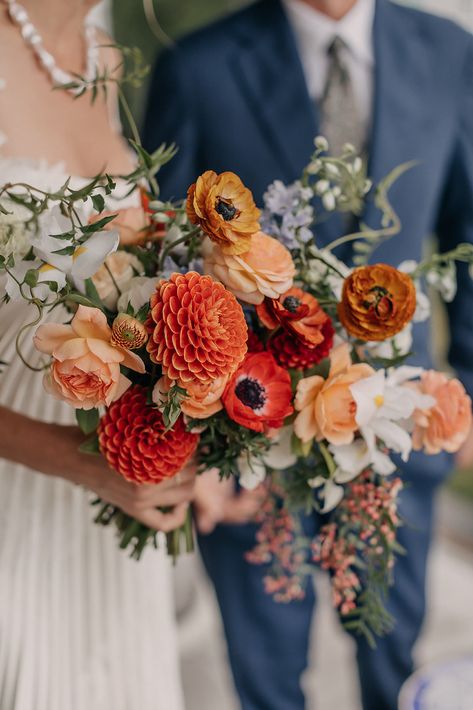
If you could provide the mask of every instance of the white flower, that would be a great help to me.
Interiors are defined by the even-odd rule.
[[[380,370],[370,377],[362,379],[349,387],[356,405],[356,413],[355,417],[361,434],[369,446],[373,447],[373,436],[378,438],[391,450],[401,455],[403,461],[407,461],[412,448],[411,438],[405,428],[415,409],[425,409],[433,406],[435,400],[428,396],[421,394],[414,388],[401,386],[406,382],[419,376],[423,369],[404,366],[390,371]]]
[[[336,299],[340,301],[342,292],[344,280],[348,277],[352,270],[343,262],[337,259],[329,250],[313,248],[311,250],[311,255],[321,257],[309,259],[309,272],[308,277],[310,281],[315,287],[323,283],[327,283]]]
[[[318,476],[308,481],[309,484],[313,489],[323,487],[322,496],[324,501],[324,505],[320,510],[321,513],[325,514],[336,508],[343,498],[344,494],[344,488],[336,482],[335,477],[327,479],[322,476]]]
[[[318,135],[314,140],[314,144],[317,149],[321,151],[326,152],[329,150],[329,144],[327,140],[324,136]]]
[[[11,255],[15,259],[22,258],[28,253],[30,246],[31,229],[27,227],[26,223],[31,217],[31,212],[25,208],[10,201],[2,201],[2,206],[9,211],[9,214],[0,213],[0,255],[6,259]]]
[[[376,358],[391,360],[398,357],[407,355],[410,351],[413,342],[412,331],[412,323],[408,323],[404,329],[388,340],[380,342],[378,341],[372,341],[367,343],[367,346],[371,355]]]
[[[124,288],[128,287],[135,274],[143,273],[143,268],[141,263],[136,256],[126,251],[121,250],[111,254],[106,258],[104,263],[93,276],[92,279],[101,300],[108,309],[112,310],[117,307],[117,302]]]
[[[129,304],[135,313],[141,309],[145,304],[149,303],[150,299],[156,288],[159,278],[150,278],[142,276],[138,276],[131,279],[126,287],[122,291],[122,293],[118,300],[117,308],[121,312],[126,312]]]
[[[118,249],[119,239],[119,232],[108,230],[92,233],[88,239],[75,248],[72,254],[64,254],[58,253],[74,246],[72,235],[74,227],[70,219],[63,216],[60,210],[57,206],[47,212],[40,221],[40,230],[31,242],[35,255],[44,262],[53,266],[72,278],[79,288],[83,288],[80,283],[93,276],[104,262],[107,256]],[[71,231],[71,237],[58,238],[58,236]]]
[[[426,277],[427,281],[434,289],[438,291],[445,302],[451,302],[455,297],[457,290],[456,267],[455,262],[449,262],[442,266],[438,266],[428,272]]]
[[[10,271],[7,275],[5,290],[10,299],[14,301],[22,300],[22,295],[19,284],[23,285],[23,291],[26,296],[37,298],[43,301],[46,300],[51,292],[49,282],[56,284],[57,292],[66,286],[66,277],[64,273],[51,265],[35,260],[37,261],[22,261],[17,263]],[[37,283],[34,287],[27,286],[24,282],[27,272],[31,270],[37,271]]]
[[[297,457],[293,454],[291,446],[293,428],[289,426],[281,429],[272,441],[270,449],[261,457],[252,457],[246,452],[240,455],[237,462],[238,468],[240,473],[239,480],[240,485],[247,490],[252,490],[265,480],[267,469],[283,470],[288,468],[296,463]]]

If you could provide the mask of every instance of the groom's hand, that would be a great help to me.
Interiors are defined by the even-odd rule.
[[[219,523],[234,524],[242,524],[253,520],[260,509],[267,495],[266,486],[262,485],[251,491],[241,490],[237,492],[234,478],[221,481],[217,470],[213,469],[197,477],[194,500],[194,508],[197,527],[201,534],[210,534]]]

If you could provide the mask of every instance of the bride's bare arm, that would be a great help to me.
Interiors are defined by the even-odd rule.
[[[78,448],[84,437],[78,427],[43,423],[0,406],[0,457],[48,475],[63,478],[93,491],[104,500],[117,506],[149,527],[166,531],[172,530],[184,522],[187,506],[193,494],[195,475],[195,467],[189,466],[179,475],[178,482],[174,479],[156,485],[135,485],[126,481],[108,466],[102,457],[81,453]],[[175,506],[174,511],[165,514],[157,510],[158,506]]]

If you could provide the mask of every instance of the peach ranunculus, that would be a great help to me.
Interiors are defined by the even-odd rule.
[[[351,444],[358,427],[356,420],[356,404],[350,389],[351,385],[360,380],[374,374],[374,370],[367,364],[352,364],[348,345],[343,343],[332,350],[330,357],[331,365],[329,375],[327,379],[317,375],[300,380],[297,386],[295,401],[295,409],[299,412],[294,423],[294,429],[297,436],[304,442],[308,442],[315,437],[319,441],[325,439],[335,445]]]
[[[414,421],[414,430],[412,436],[413,447],[416,451],[422,449],[428,454],[437,454],[442,451],[453,453],[457,452],[466,440],[472,426],[472,405],[471,400],[460,381],[456,379],[449,379],[445,374],[434,371],[428,371],[422,374],[420,382],[415,385],[424,394],[430,395],[436,399],[436,404],[428,410],[416,410],[413,417]]]
[[[143,268],[139,259],[134,255],[123,250],[119,250],[109,255],[106,259],[104,263],[92,277],[92,281],[96,288],[100,298],[105,307],[111,310],[115,309],[121,292],[126,288],[134,277],[143,273]]]
[[[201,175],[188,191],[186,206],[186,212],[191,223],[200,225],[203,231],[227,254],[243,254],[250,248],[250,237],[260,229],[259,219],[261,211],[256,207],[251,191],[245,187],[240,178],[234,172],[225,172],[218,174],[213,171],[209,170]]]
[[[349,334],[357,338],[368,341],[384,341],[400,332],[413,318],[416,307],[416,288],[410,276],[389,265],[383,263],[358,267],[345,279],[341,301],[338,305],[338,315],[342,324]]]
[[[221,282],[239,299],[244,302],[257,305],[262,303],[265,297],[276,299],[291,288],[295,274],[295,267],[290,252],[277,240],[262,232],[257,232],[252,236],[249,250],[244,254],[235,256],[223,253],[217,245],[206,239],[203,245],[204,263],[205,271]]]
[[[98,309],[80,305],[70,325],[51,323],[42,324],[37,330],[34,339],[34,343],[37,350],[52,356],[51,370],[45,375],[44,385],[48,393],[78,409],[90,409],[103,405],[109,405],[126,391],[131,383],[120,371],[121,365],[144,374],[145,367],[141,358],[112,342],[113,333],[103,312]]]
[[[113,211],[104,211],[92,217],[89,221],[91,223],[101,220],[105,217],[116,216],[113,220],[107,223],[103,229],[119,232],[120,246],[132,246],[142,244],[150,238],[150,229],[151,223],[149,215],[144,208],[138,207],[130,207]]]
[[[228,380],[228,376],[222,376],[209,383],[205,383],[198,382],[179,385],[186,389],[188,396],[181,402],[181,409],[183,413],[192,418],[201,419],[207,418],[222,410],[223,406],[221,398]],[[158,404],[163,402],[174,383],[174,382],[164,375],[156,384],[153,393],[153,401]]]

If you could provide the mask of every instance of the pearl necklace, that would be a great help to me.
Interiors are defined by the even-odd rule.
[[[26,9],[15,0],[5,0],[7,5],[10,18],[17,25],[26,44],[30,47],[44,71],[48,74],[53,85],[59,87],[72,82],[79,82],[76,77],[58,67],[54,58],[44,47],[42,37],[30,20]],[[86,69],[84,77],[87,82],[93,81],[97,76],[97,71],[99,55],[95,29],[92,25],[86,25],[84,31],[86,46]],[[78,93],[85,87],[67,89],[74,94]]]

